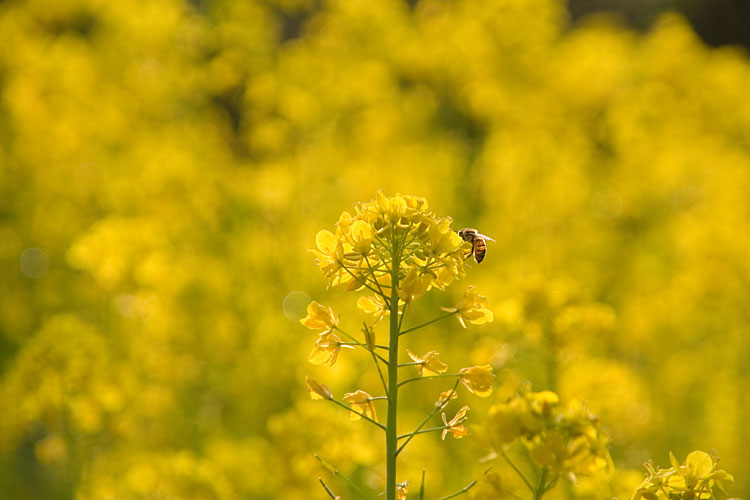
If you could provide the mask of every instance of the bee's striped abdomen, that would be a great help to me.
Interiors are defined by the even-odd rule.
[[[486,252],[486,245],[484,239],[476,237],[474,243],[474,254],[476,262],[479,263],[484,259]]]

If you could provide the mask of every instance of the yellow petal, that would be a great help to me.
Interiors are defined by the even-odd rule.
[[[328,254],[332,254],[335,250],[336,246],[336,238],[334,234],[327,230],[320,230],[316,235],[316,245],[320,251]]]
[[[306,376],[305,379],[306,384],[310,393],[311,399],[315,400],[318,399],[323,399],[332,400],[333,398],[331,391],[326,385],[319,383],[309,376]]]
[[[690,474],[698,478],[706,476],[710,473],[713,467],[713,460],[710,455],[702,451],[696,450],[687,455],[685,464]]]
[[[370,314],[379,314],[383,312],[384,304],[381,304],[376,297],[372,296],[373,297],[359,297],[356,304],[359,309],[364,312]]]

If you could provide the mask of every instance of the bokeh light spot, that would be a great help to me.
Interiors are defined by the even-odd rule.
[[[126,294],[119,294],[114,299],[114,305],[119,314],[128,318],[136,318],[139,313],[139,306],[137,298],[132,295]]]
[[[618,192],[611,189],[603,189],[594,194],[591,203],[591,209],[595,216],[603,220],[611,220],[617,217],[620,213],[622,209],[622,199]]]
[[[306,309],[311,300],[310,296],[303,292],[299,291],[293,291],[286,295],[282,304],[284,315],[289,319],[293,321],[298,321],[306,316]]]
[[[38,248],[31,247],[23,251],[20,258],[20,265],[22,273],[26,276],[34,279],[39,278],[45,274],[49,267],[49,258],[45,252]]]

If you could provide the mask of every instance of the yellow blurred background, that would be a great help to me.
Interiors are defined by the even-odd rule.
[[[313,458],[314,452],[374,490],[383,478],[380,437],[338,409],[309,400],[302,380],[309,373],[341,393],[376,382],[364,356],[351,354],[329,370],[306,363],[315,337],[297,322],[311,299],[333,306],[354,332],[362,322],[352,294],[326,289],[309,249],[318,229],[332,229],[340,212],[382,190],[426,197],[435,212],[494,237],[485,260],[445,297],[431,294],[413,312],[427,319],[474,283],[495,313],[495,323],[463,331],[455,322],[440,323],[411,340],[413,349],[437,349],[451,366],[491,361],[498,374],[497,402],[520,379],[586,402],[610,434],[616,471],[607,483],[555,490],[558,498],[624,498],[642,478],[642,465],[649,457],[666,467],[670,450],[682,459],[691,449],[713,450],[736,479],[729,495],[750,496],[750,325],[750,67],[746,53],[734,48],[708,49],[679,15],[664,14],[646,34],[636,34],[605,18],[590,18],[571,26],[564,3],[554,0],[425,0],[417,2],[344,0],[191,1],[5,0],[0,9],[0,499],[326,499],[316,479],[321,476],[347,499],[352,495]],[[418,439],[401,461],[404,476],[416,481],[424,465],[431,491],[453,491],[481,473],[484,450],[472,439],[442,442],[431,436]],[[414,390],[403,421],[418,420],[434,399]],[[468,427],[479,424],[489,402],[473,401]]]

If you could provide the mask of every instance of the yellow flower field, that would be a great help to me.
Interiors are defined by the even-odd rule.
[[[750,494],[750,103],[750,59],[740,48],[707,48],[681,16],[665,13],[647,33],[635,33],[602,16],[571,24],[563,0],[328,0],[132,0],[10,0],[0,3],[0,400],[0,499],[179,500],[382,498],[391,466],[383,430],[401,441],[393,494],[410,500],[447,498],[598,499],[748,498]],[[398,429],[389,427],[388,369],[392,353],[399,361]],[[489,238],[481,265],[457,230],[472,227]],[[399,350],[388,352],[395,330]],[[389,253],[399,240],[404,254]]]

